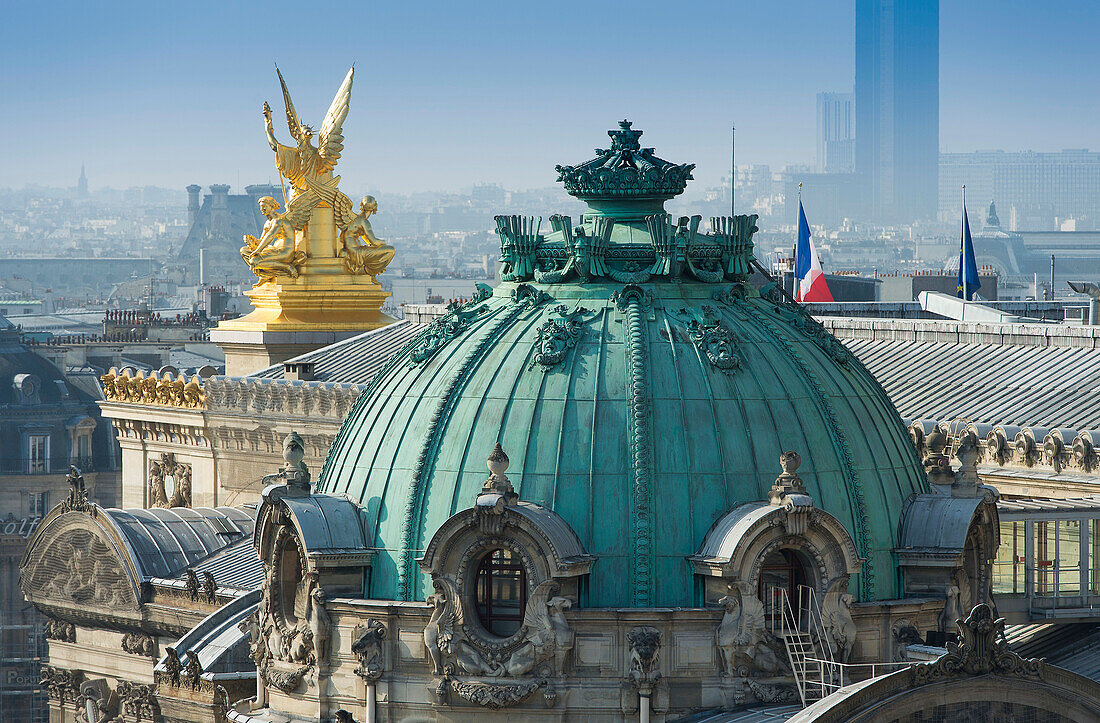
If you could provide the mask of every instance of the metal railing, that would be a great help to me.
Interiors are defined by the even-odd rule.
[[[97,471],[94,457],[76,457],[60,456],[47,459],[41,458],[36,459],[28,457],[0,459],[0,474],[37,475],[48,475],[52,474],[64,476],[68,473],[70,464],[75,465],[84,473]]]

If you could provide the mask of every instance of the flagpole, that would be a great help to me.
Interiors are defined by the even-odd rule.
[[[962,279],[964,307],[965,309],[965,303],[968,299],[968,284],[967,273],[965,268],[966,258],[966,251],[965,247],[966,241],[966,234],[965,230],[966,220],[965,189],[965,183],[962,187],[962,196],[964,213],[963,226],[961,233],[960,272],[960,278]]]
[[[798,237],[800,232],[801,216],[802,212],[801,203],[801,195],[803,183],[799,181],[798,188],[798,201],[799,205],[798,214],[796,217],[796,243],[794,249],[794,266],[792,270],[792,290],[796,299],[801,301],[799,291],[799,280],[797,276],[798,270],[798,246],[799,248]]]
[[[736,173],[735,156],[735,125],[731,123],[731,217],[736,217],[735,208]]]

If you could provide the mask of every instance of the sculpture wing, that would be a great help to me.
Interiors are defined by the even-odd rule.
[[[334,98],[325,118],[318,137],[318,152],[325,161],[329,169],[335,166],[336,162],[340,157],[343,147],[342,124],[346,118],[349,110],[354,71],[354,67],[349,71]]]
[[[306,193],[295,196],[288,204],[284,217],[291,225],[296,230],[301,230],[308,223],[312,210],[317,204],[319,199],[317,195],[312,193]]]
[[[356,217],[354,206],[350,198],[342,192],[337,191],[331,204],[333,209],[336,226],[342,229],[347,227]]]
[[[292,103],[288,89],[280,70],[276,67],[283,94],[289,131],[292,137],[297,140],[300,134],[300,122]]]
[[[548,616],[547,604],[551,596],[559,590],[559,584],[553,580],[546,580],[535,588],[527,602],[524,612],[523,623],[529,630],[534,631],[551,628]]]

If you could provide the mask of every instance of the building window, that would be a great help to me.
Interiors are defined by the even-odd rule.
[[[759,599],[766,604],[769,619],[778,619],[783,613],[784,606],[789,605],[792,612],[801,615],[803,604],[803,590],[807,583],[806,567],[797,552],[789,549],[776,549],[767,555],[763,563],[758,588]]]
[[[29,435],[28,440],[27,472],[32,474],[49,472],[49,435]]]
[[[475,601],[478,617],[485,630],[498,637],[509,637],[518,631],[522,623],[527,594],[526,573],[518,554],[507,549],[495,549],[486,553],[481,560],[476,574]]]
[[[91,445],[91,436],[87,434],[80,434],[75,439],[75,464],[83,470],[91,471],[92,467],[91,460],[92,456]]]
[[[993,594],[1023,594],[1025,590],[1025,567],[1026,561],[1025,546],[1025,521],[1000,521],[1000,537],[1001,543],[993,566],[992,589]]]
[[[29,496],[28,512],[30,517],[44,517],[49,510],[49,492],[42,492],[38,493],[30,493]]]

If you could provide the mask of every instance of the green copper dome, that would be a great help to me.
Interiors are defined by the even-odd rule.
[[[452,515],[473,505],[487,475],[485,459],[498,441],[511,459],[508,473],[521,499],[551,508],[574,529],[587,553],[595,556],[582,604],[594,607],[700,606],[691,557],[714,522],[736,505],[767,499],[784,451],[795,450],[803,459],[799,472],[817,505],[841,520],[866,562],[850,588],[863,600],[895,598],[900,592],[893,553],[903,503],[910,494],[929,491],[926,478],[898,414],[878,383],[844,347],[770,283],[758,291],[747,284],[755,217],[710,219],[710,233],[700,232],[701,218],[670,220],[660,205],[684,187],[671,176],[688,177],[691,167],[668,164],[647,150],[650,168],[614,161],[611,174],[585,171],[586,184],[570,188],[595,207],[575,225],[569,217],[551,216],[551,233],[541,234],[536,219],[498,216],[503,282],[494,291],[483,285],[475,299],[433,323],[390,360],[359,397],[329,453],[319,486],[326,493],[348,495],[363,507],[377,548],[367,595],[377,599],[423,600],[431,584],[415,563],[435,532]],[[607,167],[606,161],[559,169],[568,184],[579,168]],[[601,201],[636,201],[616,210]]]

